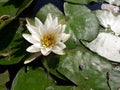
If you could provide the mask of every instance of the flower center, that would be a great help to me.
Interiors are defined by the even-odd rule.
[[[49,47],[53,45],[54,43],[55,45],[56,39],[55,35],[51,34],[47,34],[49,33],[45,34],[41,39],[41,42],[43,46]]]

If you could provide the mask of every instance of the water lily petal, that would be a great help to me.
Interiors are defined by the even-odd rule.
[[[35,25],[38,26],[42,26],[43,24],[36,16],[35,18]]]
[[[40,42],[40,35],[32,34],[32,36],[34,39],[35,40],[38,42]]]
[[[24,61],[24,64],[27,64],[31,62],[41,55],[40,51],[39,53],[36,53],[32,55]]]
[[[42,48],[41,51],[41,53],[45,56],[49,55],[51,52],[52,51],[48,51],[46,48]]]
[[[64,25],[66,24],[62,25],[62,32],[64,32],[65,31],[66,25]]]
[[[47,15],[47,17],[45,21],[45,25],[47,28],[48,29],[51,25],[53,21],[53,19],[50,13]]]
[[[62,42],[61,42],[57,43],[56,47],[57,46],[62,49],[66,48],[66,45]]]
[[[61,48],[58,46],[54,46],[52,50],[54,53],[57,52],[61,51]]]
[[[24,35],[23,33],[23,37],[28,41],[33,44],[34,45],[32,45],[25,50],[31,53],[41,52],[41,54],[43,54],[45,56],[49,55],[51,52],[61,55],[65,54],[64,53],[63,49],[67,48],[65,47],[67,46],[63,43],[66,41],[67,41],[70,36],[70,34],[66,34],[64,33],[65,29],[65,26],[67,25],[58,24],[58,19],[57,17],[53,19],[50,13],[47,16],[47,17],[44,24],[36,17],[35,18],[35,25],[33,25],[27,20],[26,19],[27,23],[26,25],[28,29],[31,34],[32,35]],[[31,59],[28,61],[27,62],[31,61],[35,58]]]
[[[30,20],[26,19],[27,25],[31,26],[32,24],[28,21]]]
[[[32,26],[30,26],[26,24],[26,26],[31,34],[33,34],[39,36],[38,32],[36,28],[33,29]]]
[[[31,53],[39,52],[41,49],[40,50],[40,45],[41,44],[38,43],[34,44],[29,47],[28,47],[26,51],[30,52]]]
[[[52,50],[53,52],[57,54],[60,53],[62,53],[59,55],[64,54],[63,49],[67,47],[66,46],[64,43],[59,43],[59,44],[53,47]]]
[[[58,52],[53,52],[59,55],[65,55],[65,52],[62,50]]]
[[[61,36],[61,41],[64,42],[65,42],[70,38],[70,34],[65,34],[64,32]]]
[[[55,29],[56,31],[56,33],[61,34],[65,31],[66,25],[59,24]]]
[[[59,46],[55,46],[52,50],[52,52],[53,52],[60,55],[64,55],[65,53]]]
[[[33,44],[35,43],[39,43],[29,34],[23,34],[22,36],[29,42]]]
[[[58,24],[58,18],[57,17],[53,20],[52,24],[55,26],[59,25]]]
[[[62,25],[60,24],[54,29],[54,33],[61,34],[62,32],[61,27],[62,29]]]

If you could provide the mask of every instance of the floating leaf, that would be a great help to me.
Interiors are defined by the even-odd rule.
[[[112,67],[110,63],[105,59],[91,52],[87,49],[81,44],[78,46],[77,45],[75,49],[72,49],[65,52],[67,52],[66,55],[62,56],[61,55],[58,71],[65,76],[74,83],[79,86],[81,90],[91,90],[89,89],[98,90],[108,90],[109,88],[107,83],[106,74],[107,72],[111,70]]]
[[[16,17],[17,16],[22,13],[22,11],[26,9],[32,2],[34,0],[1,0],[0,3],[0,30],[14,20]]]
[[[18,9],[18,7],[19,6],[15,5],[15,3],[12,3],[16,0],[4,0],[0,1],[0,16],[4,15],[8,15],[12,16],[10,17],[15,16],[16,13]],[[18,1],[19,0],[17,0],[17,1]],[[18,3],[16,3],[16,4],[17,4]]]
[[[44,70],[40,68],[36,69],[30,68],[29,69],[26,73],[24,68],[22,68],[18,73],[15,78],[12,84],[12,89],[10,90],[25,90],[23,89],[29,90],[27,89],[32,90],[72,90],[72,87],[66,86],[68,87],[64,87],[55,85],[55,83],[53,79],[48,75],[50,74],[47,74]]]
[[[23,2],[20,6],[16,14],[17,14],[17,16],[21,14],[23,10],[24,11],[33,1],[34,0],[23,0]]]
[[[41,60],[44,66],[47,70],[49,72],[58,78],[63,79],[61,80],[65,80],[67,79],[62,76],[60,76],[62,75],[57,72],[57,68],[59,64],[59,56],[57,55],[52,54],[52,55],[47,56],[49,57],[44,57],[43,60]]]
[[[96,38],[96,37],[98,34],[98,25],[99,27],[98,22],[96,17],[89,9],[82,5],[77,5],[65,3],[65,6],[64,4],[66,18],[67,28],[68,30],[66,31],[69,31],[71,29],[73,33],[74,33],[78,40],[80,39],[84,40],[91,41]]]
[[[8,83],[9,77],[8,71],[3,72],[5,73],[0,73],[0,90],[6,90],[7,89],[5,85],[6,83],[7,81]]]
[[[108,80],[111,90],[119,90],[120,88],[120,65],[116,65],[115,67],[114,65],[113,71],[112,69],[109,73],[109,80]]]
[[[0,30],[1,30],[10,23],[15,19],[15,17],[11,17],[11,18],[6,19],[8,20],[2,21],[0,23]]]
[[[58,8],[51,4],[46,4],[45,6],[41,8],[37,14],[37,17],[42,21],[44,21],[46,17],[48,14],[49,13],[51,13],[53,17],[58,17],[58,19],[62,21],[60,21],[61,24],[63,20],[64,21],[64,15],[63,14]],[[63,22],[63,23],[64,23],[65,22]]]
[[[1,37],[0,46],[0,51],[1,49],[0,54],[0,64],[5,65],[14,64],[19,62],[25,55],[24,52],[25,54],[25,45],[26,45],[22,38],[22,37],[21,33],[23,29],[21,25],[18,21],[14,20],[9,24],[6,26],[8,27],[6,27],[1,30],[0,31],[0,39]]]
[[[2,28],[2,30],[0,30],[0,39],[1,37],[0,44],[0,50],[2,50],[7,47],[14,37],[14,35],[15,35],[17,30],[19,26],[19,22],[17,20],[13,20],[13,21],[6,26],[7,27]]]

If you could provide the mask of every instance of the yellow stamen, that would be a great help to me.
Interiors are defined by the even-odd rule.
[[[50,34],[49,33],[45,34],[41,39],[41,42],[43,46],[49,47],[55,44],[56,40],[56,38],[54,34]]]

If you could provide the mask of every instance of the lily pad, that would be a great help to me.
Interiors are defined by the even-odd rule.
[[[92,90],[90,89],[97,90],[109,90],[109,88],[107,82],[106,73],[112,69],[112,64],[105,59],[90,51],[81,44],[78,46],[76,46],[76,48],[66,51],[67,52],[66,55],[62,56],[61,55],[60,61],[59,68],[58,66],[58,71],[62,74],[67,78],[80,87],[80,89],[85,90]]]
[[[54,80],[48,75],[50,74],[48,74],[41,68],[33,69],[35,68],[29,68],[29,69],[26,73],[24,68],[23,67],[18,73],[15,78],[12,84],[12,89],[10,90],[25,90],[23,89],[29,90],[27,89],[32,90],[72,90],[72,87],[68,86],[64,87],[66,86],[62,87],[64,86],[58,86],[56,85]]]
[[[34,1],[32,0],[1,0],[0,3],[0,30],[6,26],[11,22],[18,16],[23,12],[21,11],[23,11]]]
[[[96,38],[96,37],[98,34],[99,30],[98,29],[98,25],[99,27],[98,21],[95,15],[87,8],[83,5],[77,5],[66,3],[65,2],[64,7],[65,11],[66,19],[67,28],[66,28],[69,33],[70,28],[71,29],[73,33],[74,33],[78,40],[82,40],[91,41]]]
[[[25,54],[25,42],[23,40],[21,33],[24,28],[22,28],[22,25],[16,20],[14,20],[4,28],[1,30],[0,31],[0,39],[1,37],[0,46],[0,64],[2,65],[6,65],[18,63],[25,55],[24,52]]]
[[[62,12],[55,6],[54,5],[49,3],[50,4],[47,4],[39,10],[36,16],[42,21],[44,22],[46,17],[48,13],[51,13],[53,17],[58,17],[59,21],[60,19],[59,23],[64,23],[64,16]]]
[[[9,79],[9,76],[8,71],[3,72],[5,73],[0,73],[0,90],[6,90],[7,89],[5,85],[7,81],[8,83]]]
[[[109,80],[108,81],[110,85],[111,90],[119,90],[120,88],[120,65],[118,64],[119,65],[116,64],[113,69],[109,72]]]

